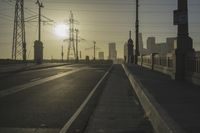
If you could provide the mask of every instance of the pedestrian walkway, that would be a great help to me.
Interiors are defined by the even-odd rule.
[[[138,100],[136,95],[133,91],[132,87],[121,65],[114,65],[109,78],[106,84],[103,92],[99,102],[90,119],[87,127],[85,133],[153,133],[153,131],[152,127],[145,114]]]
[[[199,133],[200,131],[200,86],[198,86],[188,82],[180,82],[171,79],[170,76],[165,75],[161,73],[153,71],[152,70],[133,65],[128,65],[127,67],[129,71],[142,85],[155,99],[158,103],[177,124],[185,131],[189,133]]]

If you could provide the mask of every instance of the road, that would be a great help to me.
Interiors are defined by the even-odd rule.
[[[91,66],[81,65],[66,65],[68,66],[63,66],[46,69],[35,70],[22,72],[10,75],[6,77],[1,78],[0,83],[0,108],[1,106],[0,115],[0,132],[8,133],[16,132],[22,133],[37,132],[58,132],[65,124],[79,107],[94,87],[105,73],[109,69],[110,65],[95,65]]]

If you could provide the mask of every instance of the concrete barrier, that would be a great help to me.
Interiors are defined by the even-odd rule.
[[[142,105],[147,117],[148,117],[156,133],[185,133],[178,125],[167,113],[158,103],[155,99],[147,90],[135,76],[131,74],[127,67],[123,63],[123,67],[127,76],[128,76],[130,82],[133,88],[136,93],[141,104]]]
[[[186,72],[186,77],[185,75],[186,80],[192,83],[200,86],[200,73],[190,72]]]

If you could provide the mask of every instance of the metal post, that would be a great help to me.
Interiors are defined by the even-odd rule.
[[[62,61],[63,63],[63,58],[64,54],[63,49],[63,44],[62,47],[62,52],[61,53]]]
[[[38,17],[38,39],[40,43],[41,40],[41,8],[43,8],[44,7],[42,2],[41,2],[38,0],[37,0],[36,4],[37,4],[39,8],[38,7],[39,12]]]
[[[94,43],[94,59],[95,61],[96,49],[96,41],[92,42]]]
[[[39,25],[38,30],[38,40],[41,41],[41,8],[39,4],[39,10],[38,23],[38,27]]]
[[[77,29],[75,29],[76,35],[76,60],[78,61],[79,60],[78,53],[78,36],[79,30]]]
[[[139,48],[139,2],[140,1],[136,0],[136,21],[135,25],[136,31],[135,30],[136,34],[135,40],[136,42],[135,57],[135,64],[138,64]]]

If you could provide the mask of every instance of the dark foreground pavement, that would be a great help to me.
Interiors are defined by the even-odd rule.
[[[188,133],[199,133],[200,131],[200,86],[197,86],[187,82],[180,82],[172,80],[170,77],[161,73],[157,72],[144,68],[139,67],[134,65],[128,65],[127,67],[130,72],[142,85],[155,99],[158,103],[167,113],[182,129]]]
[[[133,91],[132,87],[121,65],[114,65],[109,78],[106,84],[103,92],[99,102],[92,116],[91,117],[87,127],[85,133],[153,133],[153,129],[150,123],[145,115],[136,95]]]
[[[15,84],[18,82],[10,82],[9,78],[4,80],[9,83],[10,85],[6,84],[1,92],[2,93],[8,90],[9,95],[1,96],[0,99],[0,133],[58,133],[60,130],[71,117],[77,109],[82,103],[97,83],[110,67],[110,65],[93,65],[89,66],[82,65],[64,66],[58,68],[46,69],[35,71],[25,72],[14,75],[17,81],[21,79],[26,81],[24,81],[19,84]],[[21,87],[24,83],[26,85],[18,89],[18,91],[11,91],[17,88],[12,88],[17,86]],[[31,79],[37,78],[37,76],[42,78],[32,81],[26,80],[24,78]],[[60,77],[55,77],[66,73],[67,74]],[[31,86],[27,86],[26,84],[32,84]],[[73,73],[69,73],[73,71]],[[54,77],[52,80],[52,76]]]

